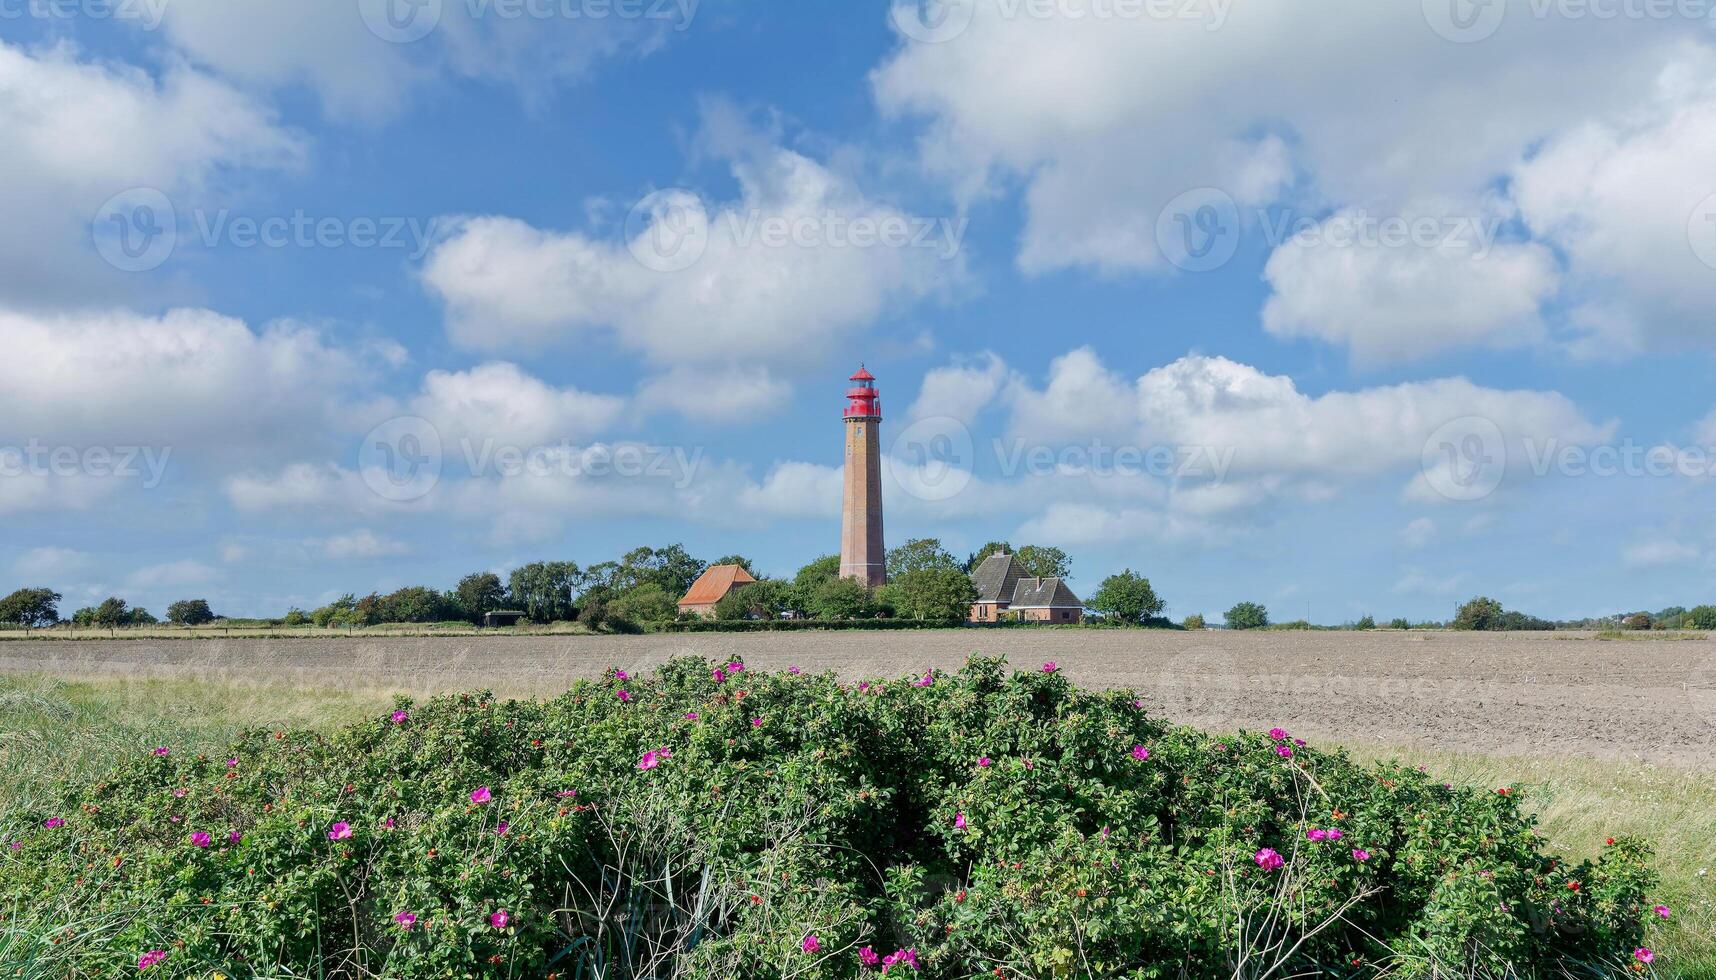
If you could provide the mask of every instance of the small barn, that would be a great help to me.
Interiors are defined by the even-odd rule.
[[[689,591],[678,603],[679,611],[707,617],[713,615],[716,604],[737,588],[757,582],[755,578],[740,565],[716,565],[709,568],[695,581]]]
[[[969,622],[992,623],[1010,615],[1028,621],[1052,623],[1075,623],[1081,621],[1084,613],[1083,603],[1059,577],[1034,577],[1025,575],[1023,566],[1013,554],[998,551],[990,555],[972,572],[971,579],[979,597],[971,607]]]

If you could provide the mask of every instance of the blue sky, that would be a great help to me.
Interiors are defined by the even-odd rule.
[[[1314,13],[1208,0],[958,0],[944,5],[543,0],[301,0],[293,4],[224,0],[0,2],[0,294],[0,586],[51,585],[74,607],[114,593],[152,608],[199,595],[230,615],[262,614],[549,557],[594,563],[635,545],[682,542],[705,559],[736,551],[781,574],[837,547],[842,381],[863,360],[884,392],[888,543],[935,535],[960,554],[995,538],[1065,547],[1082,591],[1127,565],[1150,576],[1176,616],[1261,600],[1280,618],[1441,617],[1478,592],[1543,616],[1571,616],[1711,601],[1716,589],[1711,309],[1716,308],[1716,49],[1708,8],[1452,1],[1320,4]],[[438,440],[436,477],[389,483],[386,466],[424,454]]]

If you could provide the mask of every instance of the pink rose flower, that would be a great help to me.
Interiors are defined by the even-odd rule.
[[[1131,751],[1132,758],[1139,761],[1144,761],[1150,759],[1150,752],[1144,745],[1138,744],[1133,747]]]
[[[191,834],[191,843],[198,848],[208,848],[211,844],[212,840],[210,835],[206,832],[199,831]]]
[[[1650,948],[1641,947],[1634,950],[1634,956],[1637,961],[1644,964],[1649,964],[1653,962],[1655,958],[1654,952]]]
[[[414,913],[407,911],[401,911],[394,916],[394,921],[400,925],[402,929],[409,931],[417,921],[417,917]]]
[[[1371,858],[1371,854],[1366,850],[1360,848],[1352,850],[1352,856],[1355,861],[1362,863],[1367,861]]]
[[[869,967],[873,967],[877,965],[881,962],[881,958],[874,950],[872,946],[866,946],[859,949],[857,954],[862,966]]]
[[[349,839],[352,835],[352,830],[348,822],[341,821],[333,823],[327,834],[328,839],[337,841],[340,840]]]
[[[479,805],[488,803],[492,798],[492,794],[490,788],[486,786],[482,786],[473,791],[469,795],[469,799],[474,803]]]
[[[167,951],[158,949],[148,951],[140,956],[138,962],[138,971],[145,971],[155,966],[167,957]]]
[[[954,824],[955,829],[965,829],[967,825],[965,815],[961,812],[957,812]]]
[[[1261,848],[1254,856],[1254,860],[1259,867],[1265,871],[1275,871],[1284,866],[1284,860],[1280,854],[1271,848]]]
[[[489,920],[491,927],[498,930],[506,928],[511,918],[505,909],[495,911],[490,915]]]
[[[409,717],[408,713],[404,710],[397,710],[392,713],[391,718],[392,722],[397,725],[405,723]]]
[[[805,937],[801,943],[801,947],[804,952],[813,954],[820,951],[821,945],[819,937],[813,934]]]

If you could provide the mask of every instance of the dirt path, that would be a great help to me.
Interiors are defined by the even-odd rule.
[[[1658,762],[1716,771],[1716,640],[1601,640],[1584,634],[1206,633],[999,630],[853,633],[652,635],[636,637],[536,636],[0,642],[0,671],[107,677],[190,677],[231,682],[283,682],[301,686],[382,688],[419,693],[481,687],[518,696],[550,694],[614,665],[639,670],[681,653],[721,659],[741,657],[755,668],[832,670],[845,678],[895,676],[929,667],[953,668],[974,651],[1006,656],[1017,666],[1034,668],[1049,659],[1085,685],[1138,689],[1161,715],[1211,729],[1286,727],[1308,737],[1428,746],[1509,755],[1587,755]]]

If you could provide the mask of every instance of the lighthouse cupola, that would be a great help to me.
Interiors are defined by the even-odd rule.
[[[879,397],[875,385],[875,379],[863,365],[849,380],[850,386],[846,392],[847,404],[844,415],[847,419],[881,419]]]

